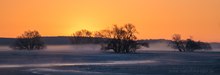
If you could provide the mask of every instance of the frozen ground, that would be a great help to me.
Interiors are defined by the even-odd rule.
[[[115,54],[111,52],[103,52],[99,50],[99,46],[95,45],[76,45],[74,46],[49,46],[46,50],[36,51],[15,51],[5,48],[1,48],[0,55],[0,75],[220,75],[220,52],[201,52],[187,53],[177,52],[169,49],[161,50],[157,49],[157,51],[150,50],[146,50],[143,47],[138,53],[132,54]]]

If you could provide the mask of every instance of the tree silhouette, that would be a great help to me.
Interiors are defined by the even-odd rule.
[[[171,45],[174,49],[178,49],[180,52],[185,51],[185,49],[183,41],[181,38],[181,35],[179,34],[174,34],[172,37],[173,41],[172,39],[172,45]]]
[[[137,32],[137,31],[134,25],[130,24],[127,24],[122,27],[120,27],[116,25],[113,26],[112,30],[105,30],[105,33],[102,35],[107,35],[102,37],[106,37],[109,38],[108,43],[107,41],[107,45],[104,49],[108,50],[109,49],[113,49],[114,52],[119,53],[129,53],[137,51],[135,50],[139,48],[138,45],[137,41],[135,40],[137,39],[135,35]]]
[[[181,52],[192,52],[196,50],[208,50],[212,49],[209,43],[201,42],[199,41],[197,42],[191,39],[191,38],[184,41],[185,40],[181,40],[181,35],[179,34],[174,34],[172,38],[173,38],[172,45],[171,46],[175,49],[177,49]]]
[[[26,31],[20,36],[18,36],[15,42],[11,47],[12,48],[18,50],[39,50],[45,48],[44,42],[42,41],[41,36],[39,32],[34,30],[35,31],[32,31],[28,30],[30,31]]]

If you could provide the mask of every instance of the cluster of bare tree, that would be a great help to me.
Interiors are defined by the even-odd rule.
[[[108,43],[105,49],[112,49],[115,51],[113,52],[120,53],[128,53],[135,52],[137,48],[138,50],[139,46],[136,40],[137,39],[135,33],[136,35],[137,31],[134,25],[130,24],[127,24],[121,27],[117,26],[118,25],[113,25],[115,26],[111,29],[113,30],[108,30],[110,31],[110,35],[104,37],[108,37],[112,39],[109,39]]]
[[[44,42],[42,41],[41,36],[38,31],[26,31],[20,36],[18,36],[15,42],[11,47],[12,48],[18,50],[39,50],[45,48]]]
[[[102,50],[112,50],[116,53],[132,53],[136,51],[136,49],[140,48],[140,46],[144,46],[149,47],[148,43],[143,43],[137,42],[137,36],[136,38],[137,31],[134,25],[130,24],[126,24],[123,26],[119,26],[115,25],[110,29],[101,30],[101,31],[92,32],[84,29],[73,33],[73,36],[69,39],[71,40],[73,44],[88,43],[88,41],[95,41],[91,43],[96,43],[97,41],[102,42]],[[35,50],[44,49],[45,47],[45,45],[43,41],[39,32],[37,31],[25,31],[20,37],[19,35],[15,42],[11,47],[12,48],[18,50]],[[196,50],[200,50],[202,49],[207,50],[211,49],[211,47],[209,43],[207,43],[199,41],[195,41],[191,39],[183,40],[181,39],[181,35],[177,34],[174,34],[172,37],[172,43],[169,45],[173,48],[177,49],[181,52],[192,52]]]
[[[210,44],[208,43],[203,42],[199,41],[195,41],[190,38],[191,39],[183,40],[181,39],[181,35],[179,34],[174,34],[172,38],[173,39],[171,45],[174,49],[177,49],[181,52],[192,52],[196,50],[203,50],[201,49],[206,50],[210,50],[211,48]]]
[[[137,39],[135,35],[137,32],[137,31],[134,25],[130,24],[127,24],[125,25],[121,27],[120,27],[116,25],[114,25],[112,29],[108,30],[107,29],[105,30],[98,31],[93,33],[90,31],[86,30],[82,30],[78,31],[73,34],[73,38],[71,39],[73,42],[74,43],[78,41],[79,41],[83,42],[80,39],[84,38],[93,37],[93,39],[96,38],[102,38],[106,40],[101,40],[106,42],[103,44],[102,45],[102,49],[105,50],[111,50],[111,49],[115,51],[113,52],[120,53],[128,53],[135,52],[138,47],[139,49],[138,44],[136,40]],[[91,40],[89,39],[87,40],[85,41],[87,41]]]

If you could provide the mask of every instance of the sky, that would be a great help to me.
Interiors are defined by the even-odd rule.
[[[0,0],[0,37],[16,37],[20,35],[25,31],[30,30],[37,30],[44,36],[69,36],[74,32],[82,29],[86,29],[92,31],[96,31],[108,28],[115,24],[119,25],[123,25],[129,23],[135,25],[139,33],[137,35],[138,39],[171,39],[172,34],[181,34],[184,39],[189,38],[191,36],[196,40],[211,42],[220,42],[220,0]]]

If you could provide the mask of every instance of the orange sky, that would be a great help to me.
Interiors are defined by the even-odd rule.
[[[172,35],[176,33],[181,34],[185,39],[192,35],[194,39],[199,40],[213,42],[215,41],[220,42],[220,0],[0,0],[0,37],[15,37],[27,30],[38,30],[42,35],[47,36],[53,36],[58,35],[62,36],[65,35],[69,35],[73,32],[82,29],[87,29],[93,31],[104,29],[109,27],[113,24],[117,24],[122,25],[127,23],[131,23],[135,25],[139,31],[138,38],[141,39],[148,38],[146,39],[153,38],[157,39],[161,38],[170,39]]]

